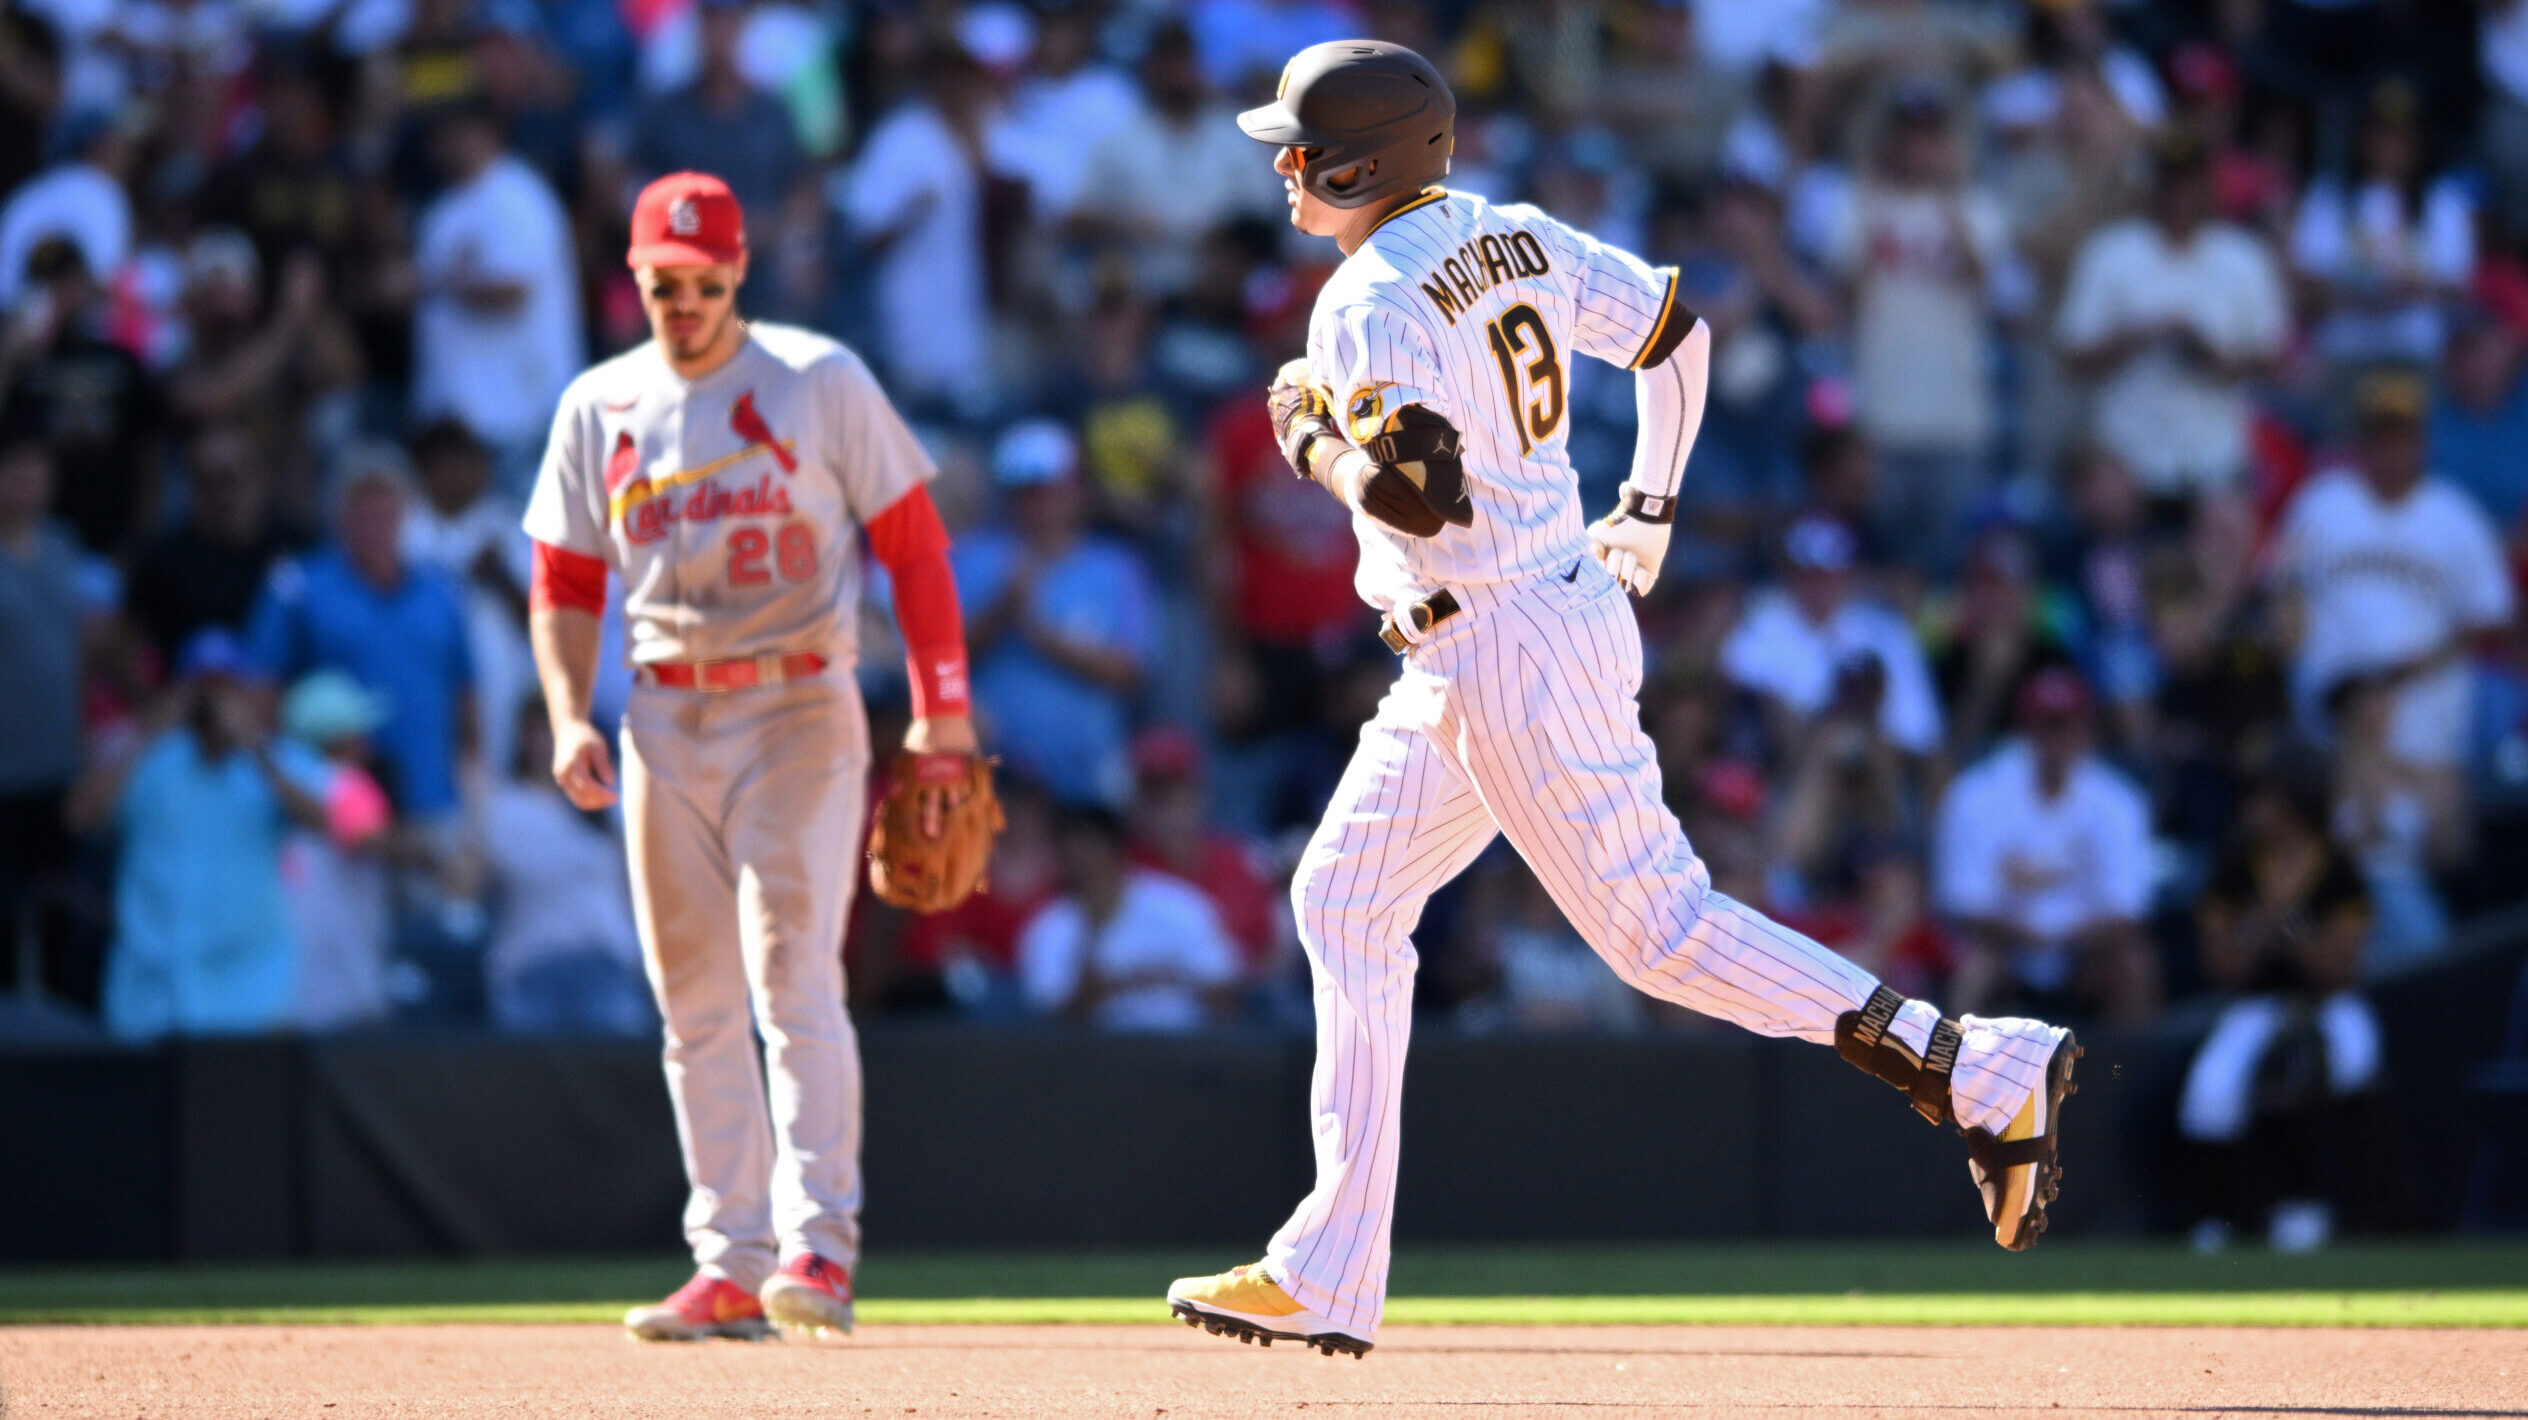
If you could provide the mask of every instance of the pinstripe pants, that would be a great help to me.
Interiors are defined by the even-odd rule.
[[[1639,726],[1640,640],[1626,596],[1594,560],[1582,557],[1574,577],[1547,576],[1452,624],[1408,654],[1402,674],[1373,717],[1295,876],[1292,899],[1314,986],[1318,1046],[1310,1090],[1316,1186],[1273,1239],[1264,1261],[1300,1305],[1368,1340],[1383,1315],[1396,1176],[1401,1090],[1417,957],[1410,938],[1426,899],[1503,832],[1595,952],[1636,989],[1763,1034],[1831,1044],[1836,1018],[1865,1004],[1877,980],[1839,955],[1717,892],[1662,797],[1653,744]],[[2040,1022],[1969,1018],[1951,1093],[1963,1124],[1999,1130],[2039,1083],[2053,1041]],[[1892,1029],[1919,1052],[1939,1014],[1928,1002],[1908,1002]]]

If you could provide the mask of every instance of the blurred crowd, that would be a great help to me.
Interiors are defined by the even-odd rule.
[[[1442,64],[1460,100],[1452,186],[1542,209],[1665,266],[1715,334],[1711,397],[1665,577],[1640,609],[1666,795],[1722,887],[1950,1008],[2142,1026],[2179,1001],[2223,1002],[2184,1120],[2200,1142],[2237,1138],[2246,1080],[2279,1032],[2306,1027],[2363,1083],[2360,982],[2443,950],[2453,924],[2528,882],[2528,652],[2514,595],[2528,530],[2528,0],[367,0],[6,0],[0,11],[0,972],[17,1030],[90,1021],[121,1037],[426,1023],[640,1033],[652,1022],[612,824],[560,799],[524,636],[522,504],[562,385],[647,332],[621,253],[637,185],[683,167],[721,173],[750,213],[749,315],[831,330],[865,354],[938,460],[987,745],[1003,757],[1011,820],[982,897],[934,919],[860,906],[846,947],[859,1008],[1160,1031],[1309,1018],[1282,885],[1393,665],[1354,591],[1347,517],[1277,453],[1262,398],[1337,252],[1288,231],[1270,155],[1231,123],[1304,44],[1361,33],[1408,43]],[[1421,921],[1421,1011],[1469,1030],[1699,1028],[1615,983],[1508,849],[1496,845]],[[1633,439],[1630,377],[1584,361],[1570,372],[1570,446],[1591,510],[1611,506]],[[858,671],[885,744],[907,703],[878,575]]]

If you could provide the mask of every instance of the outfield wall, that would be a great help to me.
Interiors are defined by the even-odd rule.
[[[150,1050],[75,1047],[0,1049],[0,1261],[488,1254],[673,1248],[684,1189],[653,1047],[433,1035],[185,1044]],[[1960,1145],[1912,1117],[1901,1098],[1818,1048],[1727,1033],[1614,1039],[1456,1035],[1425,1027],[1408,1069],[1399,1240],[1506,1241],[1969,1235],[1984,1226]],[[1307,1040],[1242,1034],[1164,1040],[880,1021],[864,1028],[869,1114],[867,1230],[873,1247],[1214,1244],[1239,1257],[1254,1251],[1308,1186]],[[2368,1151],[2375,1225],[2443,1229],[2456,1223],[2482,1129],[2467,1074],[2495,1051],[2528,934],[2513,932],[2378,990],[2393,1075],[2382,1142]],[[2183,1173],[2167,1123],[2199,1017],[2146,1035],[2090,1034],[2066,1155],[2069,1183],[2055,1214],[2059,1233],[2135,1234],[2178,1224]]]

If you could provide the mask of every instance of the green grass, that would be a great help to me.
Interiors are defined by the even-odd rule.
[[[2248,1248],[2208,1258],[2165,1245],[2056,1244],[2016,1257],[1979,1244],[1794,1244],[1593,1248],[1403,1248],[1396,1263],[1390,1321],[1432,1324],[1845,1324],[2316,1325],[2528,1327],[2528,1244],[2355,1245],[2298,1258]],[[613,1322],[629,1304],[663,1295],[686,1271],[676,1258],[0,1269],[0,1323],[166,1323]],[[1171,1276],[1224,1266],[1221,1254],[880,1254],[863,1270],[861,1315],[869,1324],[1165,1322],[1160,1296]]]

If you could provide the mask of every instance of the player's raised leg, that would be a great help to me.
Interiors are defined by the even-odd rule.
[[[2079,1050],[2066,1029],[2017,1018],[1945,1020],[1932,1003],[1902,998],[1843,956],[1710,888],[1707,872],[1662,800],[1654,746],[1639,726],[1640,643],[1629,604],[1610,576],[1590,562],[1569,583],[1550,578],[1474,627],[1422,652],[1448,681],[1452,714],[1463,716],[1464,769],[1501,827],[1584,938],[1628,982],[1650,994],[1765,1034],[1834,1045],[1858,1067],[1909,1091],[1919,1112],[1966,1132],[1974,1171],[2000,1244],[2016,1249],[2034,1243],[2056,1184],[2054,1119]]]
[[[1169,1291],[1170,1305],[1189,1322],[1254,1339],[1295,1339],[1357,1355],[1368,1349],[1381,1318],[1390,1250],[1403,1066],[1409,1041],[1416,956],[1410,937],[1430,892],[1461,872],[1497,831],[1472,789],[1429,740],[1440,704],[1436,682],[1408,671],[1369,724],[1293,881],[1293,905],[1316,996],[1317,1052],[1310,1088],[1316,1186],[1272,1240],[1263,1263],[1213,1277],[1180,1279]]]
[[[862,1076],[855,1032],[845,1008],[840,945],[854,883],[868,756],[867,730],[858,698],[830,679],[816,678],[709,704],[720,741],[754,746],[731,778],[724,830],[735,878],[735,915],[764,1054],[773,1155],[769,1177],[770,1219],[783,1263],[759,1288],[767,1316],[780,1325],[848,1332],[853,1326],[852,1274],[860,1248]]]
[[[749,986],[737,930],[735,879],[712,815],[701,806],[719,795],[718,784],[696,781],[701,767],[685,743],[704,707],[698,698],[648,691],[635,694],[622,738],[624,809],[635,915],[650,980],[664,1023],[664,1070],[690,1190],[683,1224],[699,1270],[692,1282],[664,1302],[628,1313],[626,1325],[644,1339],[680,1340],[719,1335],[760,1336],[769,1329],[755,1294],[778,1263],[764,1180],[772,1144],[749,1009]]]

